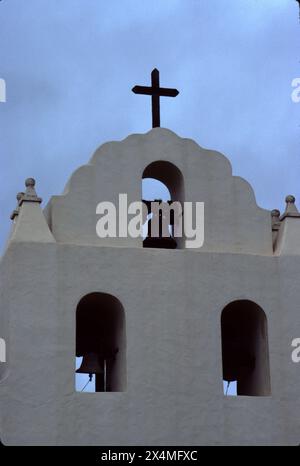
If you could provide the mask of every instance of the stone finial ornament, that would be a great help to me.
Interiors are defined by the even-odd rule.
[[[295,204],[295,197],[292,195],[288,195],[285,200],[286,202],[286,207],[285,211],[281,217],[280,220],[282,221],[284,218],[289,217],[300,217],[300,214]]]
[[[19,192],[16,197],[17,201],[17,205],[16,209],[14,209],[10,217],[11,220],[14,220],[19,214],[19,208],[22,197],[26,194],[23,192]]]
[[[273,248],[275,251],[276,243],[278,235],[281,226],[280,215],[280,211],[277,209],[275,209],[271,211],[272,225],[272,234],[273,244]]]
[[[275,209],[271,211],[272,223],[273,224],[274,224],[280,221],[280,211],[277,209]]]
[[[25,185],[26,189],[25,193],[22,197],[19,205],[21,206],[23,202],[36,202],[41,203],[42,201],[42,199],[38,197],[35,188],[35,179],[33,178],[29,178],[25,180]]]
[[[285,198],[286,203],[289,203],[294,204],[295,202],[295,197],[293,195],[290,195],[286,196],[286,200]]]
[[[28,178],[25,182],[26,189],[25,193],[19,193],[17,197],[18,205],[12,216],[13,220],[17,217],[17,221],[14,222],[10,238],[10,242],[15,243],[19,242],[26,243],[24,242],[33,243],[54,243],[55,241],[40,205],[42,199],[38,197],[35,188],[35,180],[32,178]]]

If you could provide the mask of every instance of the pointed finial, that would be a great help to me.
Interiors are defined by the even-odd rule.
[[[20,206],[21,206],[23,202],[36,202],[41,203],[42,201],[42,199],[38,197],[35,188],[35,179],[33,178],[27,178],[25,181],[26,192],[25,193],[20,200]]]
[[[10,242],[24,242],[54,243],[55,241],[44,214],[39,204],[43,201],[37,196],[35,189],[35,180],[32,178],[27,178],[25,182],[26,189],[25,193],[19,193],[17,198],[18,200],[18,220],[13,224],[12,231],[10,238]]]
[[[286,217],[300,217],[300,214],[295,204],[295,197],[292,195],[288,195],[285,200],[286,202],[286,207],[285,211],[282,216],[280,220],[282,220]]]
[[[19,210],[20,202],[25,193],[23,192],[19,192],[16,197],[17,201],[17,206],[13,211],[10,217],[11,220],[14,220],[19,214]]]

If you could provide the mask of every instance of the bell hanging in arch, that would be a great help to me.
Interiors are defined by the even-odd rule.
[[[158,212],[151,211],[152,201],[143,200],[148,210],[148,215],[152,213],[152,218],[148,220],[148,230],[147,235],[143,242],[143,247],[150,248],[177,249],[177,243],[173,236],[171,232],[174,226],[174,213],[172,210],[170,213],[170,224],[166,223],[167,222],[167,218],[163,211],[163,206],[167,204],[172,206],[172,201],[163,202],[161,199],[156,199],[152,202],[155,202],[159,204],[160,208]],[[158,236],[152,236],[152,225],[156,222],[158,226]],[[166,227],[169,229],[169,234],[166,236],[163,235],[163,232]]]
[[[101,363],[100,360],[99,355],[95,353],[88,353],[83,355],[83,357],[81,365],[76,371],[76,373],[83,373],[91,375],[92,374],[103,374],[104,370],[103,361]]]

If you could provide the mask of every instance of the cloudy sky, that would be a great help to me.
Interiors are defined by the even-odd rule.
[[[150,98],[132,94],[131,89],[134,84],[149,84],[151,71],[155,66],[161,71],[161,85],[179,88],[180,94],[176,99],[161,99],[161,124],[182,136],[192,138],[202,146],[223,152],[231,161],[234,173],[247,179],[255,189],[258,205],[267,208],[284,208],[284,196],[290,193],[298,197],[300,208],[300,105],[291,100],[291,81],[300,75],[300,28],[297,1],[291,0],[1,0],[0,5],[0,77],[7,81],[7,103],[0,103],[0,148],[1,166],[0,203],[0,247],[2,247],[10,225],[9,215],[15,205],[15,194],[23,189],[25,178],[31,176],[37,179],[37,190],[46,203],[51,195],[60,193],[73,170],[78,166],[87,162],[97,146],[109,140],[119,140],[131,133],[144,133],[151,128]]]

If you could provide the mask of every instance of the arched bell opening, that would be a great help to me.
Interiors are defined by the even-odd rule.
[[[239,300],[231,303],[226,306],[222,312],[221,321],[222,346],[223,379],[227,384],[227,389],[231,382],[236,383],[236,395],[261,396],[267,396],[271,394],[268,342],[267,319],[264,311],[254,302],[247,300]]]
[[[143,242],[143,247],[173,249],[184,247],[183,223],[183,205],[184,195],[183,176],[179,169],[171,163],[166,161],[155,161],[146,167],[143,173],[142,196],[143,201],[147,208],[145,236]]]
[[[76,387],[77,391],[88,391],[105,392],[124,391],[126,388],[126,348],[125,315],[124,309],[119,300],[110,294],[96,292],[87,295],[81,299],[77,307],[76,314],[76,358],[82,358],[80,367],[76,370]]]

